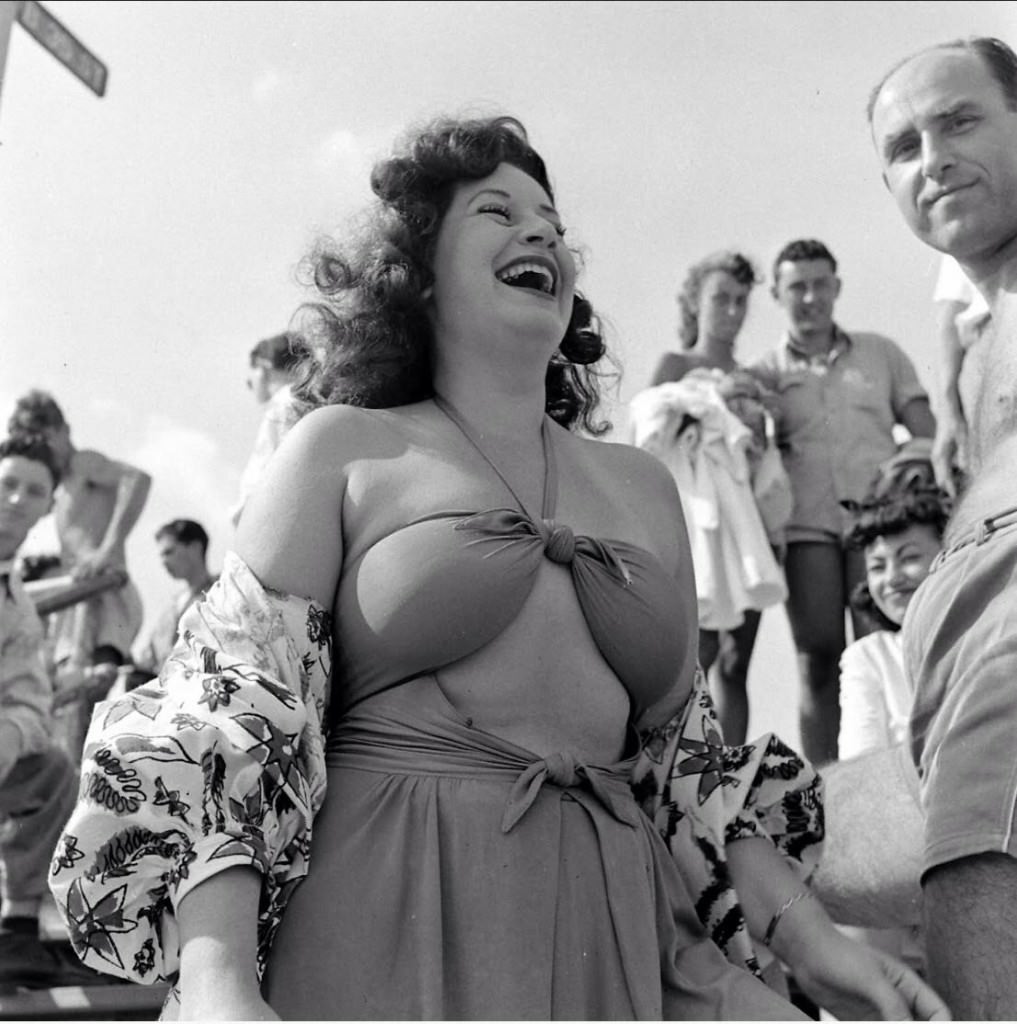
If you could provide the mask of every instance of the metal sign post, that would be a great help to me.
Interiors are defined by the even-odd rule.
[[[0,0],[0,95],[2,95],[2,89],[10,36],[14,24],[17,19],[20,8],[20,0]]]
[[[107,67],[93,54],[57,19],[35,0],[23,0],[18,17],[19,23],[46,49],[52,54],[97,95],[102,97],[105,92],[108,75]]]
[[[2,89],[10,36],[15,21],[100,98],[105,94],[108,78],[108,70],[105,64],[90,51],[55,17],[36,0],[0,0],[0,94]]]

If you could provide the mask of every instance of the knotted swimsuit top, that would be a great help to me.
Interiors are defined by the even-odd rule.
[[[532,517],[499,470],[473,438],[459,414],[438,397],[435,403],[479,453],[515,504],[485,509],[437,511],[417,518],[382,537],[344,568],[338,588],[336,630],[339,686],[333,691],[333,712],[339,713],[378,691],[441,669],[475,652],[497,637],[522,610],[546,558],[569,569],[580,608],[601,654],[630,696],[632,721],[674,688],[684,657],[685,611],[678,582],[649,551],[626,541],[575,535],[568,525],[555,520],[558,478],[551,429],[545,417],[542,434],[546,470],[541,515]]]

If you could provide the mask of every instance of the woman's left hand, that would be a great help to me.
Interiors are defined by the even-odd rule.
[[[892,955],[875,949],[836,931],[814,949],[815,954],[794,965],[794,975],[803,992],[820,1006],[842,1020],[950,1020],[951,1016],[946,1004],[924,980]]]

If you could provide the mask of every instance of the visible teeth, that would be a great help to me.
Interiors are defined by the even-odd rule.
[[[526,274],[536,275],[540,279],[539,284],[540,290],[547,294],[553,294],[555,281],[554,275],[547,267],[535,262],[524,261],[512,265],[497,273],[497,279],[504,283],[511,283]]]

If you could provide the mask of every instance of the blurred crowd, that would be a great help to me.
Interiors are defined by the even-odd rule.
[[[0,993],[26,988],[101,983],[105,977],[81,965],[57,925],[54,935],[41,923],[50,859],[77,794],[84,741],[96,704],[155,679],[175,644],[180,618],[218,579],[208,564],[209,536],[201,523],[184,517],[166,522],[152,538],[168,577],[180,585],[142,633],[143,605],[126,563],[126,543],[144,508],[152,482],[147,472],[104,453],[76,446],[59,402],[47,392],[33,390],[18,399],[7,424],[8,437],[0,446],[0,573],[5,589],[0,629],[0,784],[2,907],[0,911]],[[250,351],[247,385],[264,411],[232,516],[235,524],[251,490],[283,436],[299,417],[291,388],[306,353],[298,337],[285,332],[260,340]],[[52,514],[60,551],[19,556],[18,551],[37,521]]]

